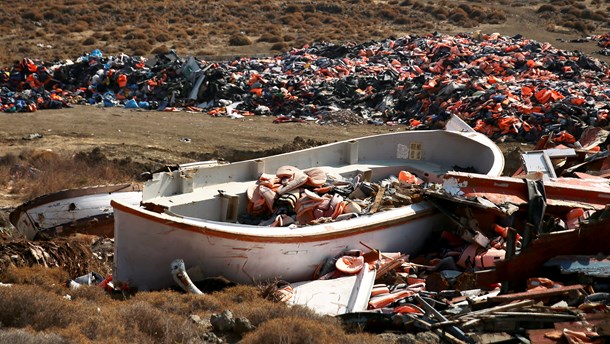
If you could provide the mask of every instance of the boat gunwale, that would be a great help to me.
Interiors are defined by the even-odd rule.
[[[133,207],[114,200],[110,202],[115,211],[115,218],[117,210],[136,216],[143,219],[171,227],[177,229],[196,233],[208,236],[219,237],[239,241],[254,242],[277,243],[304,243],[321,241],[353,236],[358,234],[383,230],[388,228],[402,225],[412,221],[432,216],[437,215],[436,208],[430,204],[424,201],[416,204],[425,204],[424,208],[414,212],[407,216],[400,216],[389,219],[372,222],[370,225],[360,225],[341,228],[327,232],[320,232],[309,234],[302,233],[297,235],[287,233],[281,235],[258,234],[239,232],[233,232],[226,230],[205,226],[203,221],[201,226],[185,222],[183,218],[173,215],[162,213],[157,213],[141,208]],[[261,227],[288,231],[287,227]],[[212,225],[222,223],[214,221],[202,220],[207,222]],[[387,211],[369,215],[373,216],[387,213]],[[331,222],[326,224],[320,224],[315,226],[333,225]],[[117,228],[115,225],[115,239],[118,235]],[[228,223],[226,224],[235,226],[240,224]],[[241,225],[243,226],[260,227],[252,225]],[[409,207],[405,206],[397,209]],[[348,219],[347,222],[354,220]]]

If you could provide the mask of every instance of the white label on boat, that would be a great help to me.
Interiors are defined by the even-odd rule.
[[[399,144],[397,146],[397,153],[396,157],[399,159],[408,159],[409,157],[409,148],[407,145]]]

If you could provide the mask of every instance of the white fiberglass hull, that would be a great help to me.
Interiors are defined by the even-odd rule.
[[[96,186],[77,189],[66,190],[42,196],[25,203],[11,213],[11,223],[29,240],[35,240],[40,234],[57,235],[78,232],[103,236],[113,236],[113,210],[109,202],[114,199],[127,204],[138,205],[142,199],[142,193],[140,187],[135,184],[122,184],[120,185]]]
[[[131,244],[115,246],[115,261],[114,280],[142,290],[166,288],[173,284],[170,272],[170,263],[177,258],[183,258],[188,268],[197,267],[204,277],[223,276],[238,283],[253,283],[278,278],[292,282],[312,279],[316,266],[347,249],[365,249],[361,242],[386,252],[414,253],[420,250],[428,237],[434,232],[442,229],[446,219],[425,202],[355,219],[295,229],[279,228],[284,235],[269,236],[259,235],[261,231],[278,232],[278,229],[264,227],[257,229],[255,235],[230,233],[230,228],[238,225],[182,219],[113,202],[115,213],[115,226],[129,228],[115,233],[115,242]],[[307,236],[306,231],[319,233]]]

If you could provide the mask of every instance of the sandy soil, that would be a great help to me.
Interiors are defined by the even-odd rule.
[[[209,155],[233,161],[248,157],[248,155],[292,143],[296,137],[321,143],[368,135],[390,132],[396,130],[404,130],[404,126],[338,125],[319,125],[312,122],[276,124],[272,123],[274,117],[265,117],[253,116],[240,119],[231,119],[224,117],[212,117],[203,113],[139,111],[120,108],[101,108],[86,106],[79,106],[69,109],[40,111],[33,113],[11,114],[0,114],[3,125],[0,129],[0,154],[15,153],[25,149],[51,149],[59,152],[90,150],[95,147],[100,147],[105,155],[110,158],[130,157],[139,162],[183,163]],[[36,133],[41,134],[42,138],[29,140],[24,138]]]

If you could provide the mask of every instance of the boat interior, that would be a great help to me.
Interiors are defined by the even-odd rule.
[[[452,132],[437,131],[431,132],[420,132],[395,133],[330,144],[290,153],[236,163],[199,166],[191,164],[175,171],[156,173],[145,187],[142,205],[151,211],[204,220],[236,223],[239,215],[246,212],[248,202],[247,189],[255,184],[262,173],[274,174],[279,167],[289,165],[302,169],[314,167],[322,168],[328,175],[339,176],[348,180],[360,175],[362,180],[375,182],[398,175],[400,171],[407,171],[428,182],[440,182],[442,175],[448,171],[462,170],[467,169],[481,173],[486,173],[493,167],[494,153],[490,147]]]

